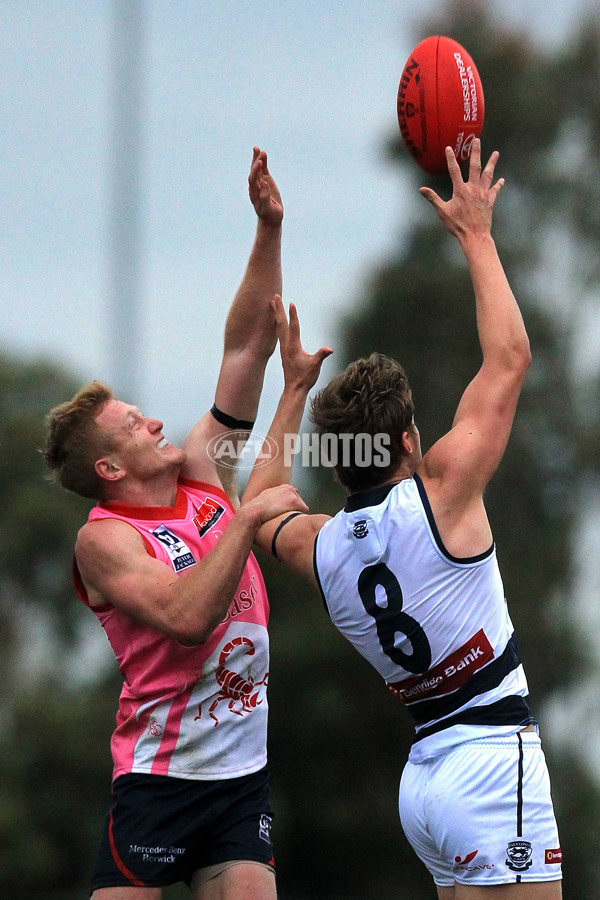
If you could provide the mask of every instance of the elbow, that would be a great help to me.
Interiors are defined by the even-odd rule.
[[[209,622],[195,614],[194,617],[186,616],[174,617],[169,624],[167,632],[168,636],[181,645],[187,647],[192,647],[199,646],[206,643],[219,623]]]
[[[192,628],[190,629],[182,629],[174,630],[171,634],[172,639],[182,646],[187,647],[195,647],[200,646],[206,643],[215,629],[204,629]]]
[[[532,355],[529,340],[526,338],[520,350],[518,365],[522,378],[524,379],[532,363]]]
[[[274,351],[277,343],[277,337],[274,317],[267,322],[257,313],[251,322],[247,323],[243,331],[226,331],[224,353],[244,371],[249,367],[260,365],[266,365]]]
[[[515,342],[507,353],[504,363],[508,372],[512,372],[519,381],[523,382],[532,362],[532,356],[529,341],[526,335],[522,339]]]
[[[183,636],[179,637],[174,637],[174,640],[180,645],[186,648],[192,648],[197,647],[202,645],[206,642],[207,638],[201,639],[200,637],[190,636],[186,637]]]
[[[173,576],[175,580],[163,588],[155,599],[153,614],[146,622],[168,638],[184,646],[198,646],[207,642],[226,614],[229,604],[224,608],[225,591],[213,590],[207,585],[202,591],[196,579],[189,580],[192,569],[188,569],[179,576]]]
[[[526,332],[524,332],[521,341],[519,342],[520,348],[520,352],[525,370],[526,372],[531,364],[532,360],[532,355],[530,343],[529,338]]]

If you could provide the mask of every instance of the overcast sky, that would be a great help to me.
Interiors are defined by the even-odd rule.
[[[422,17],[440,15],[446,4],[440,0],[264,0],[259,5],[243,0],[146,0],[143,9],[143,51],[142,262],[140,283],[143,311],[130,345],[140,349],[144,382],[138,397],[126,397],[164,420],[166,435],[175,441],[212,402],[225,315],[242,274],[254,235],[255,217],[247,197],[247,177],[254,143],[266,149],[285,204],[283,264],[285,300],[299,304],[305,343],[311,350],[323,342],[336,346],[336,316],[349,305],[360,302],[369,268],[388,256],[400,234],[403,212],[418,201],[417,182],[405,181],[386,161],[381,147],[396,128],[395,105],[398,81],[406,58],[419,37]],[[112,383],[108,260],[112,33],[115,11],[111,0],[0,0],[0,27],[2,151],[0,165],[0,341],[3,348],[31,357],[43,353],[67,366],[83,384],[96,377]],[[563,41],[591,0],[499,0],[490,3],[499,21],[521,25],[542,44]],[[279,370],[271,364],[259,425],[267,424],[280,387]]]

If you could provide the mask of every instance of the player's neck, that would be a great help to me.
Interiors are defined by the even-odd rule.
[[[396,483],[403,480],[412,478],[416,470],[413,460],[404,458],[402,462],[394,472],[392,476],[385,480],[384,484]]]
[[[405,465],[402,465],[388,478],[370,488],[362,488],[349,492],[348,496],[365,492],[372,489],[376,490],[391,485],[395,484],[405,479],[412,478],[414,474],[414,470]]]
[[[176,501],[178,480],[177,473],[171,472],[153,480],[136,480],[125,478],[111,489],[104,498],[104,502],[125,504],[129,506],[152,507],[173,507]]]

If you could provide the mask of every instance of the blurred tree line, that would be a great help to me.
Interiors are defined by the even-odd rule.
[[[600,21],[581,22],[575,39],[553,51],[535,45],[529,35],[501,29],[485,3],[453,0],[442,17],[423,24],[421,35],[445,33],[462,43],[476,61],[485,89],[484,155],[501,150],[497,174],[508,181],[495,210],[494,236],[526,321],[534,357],[505,459],[489,488],[487,500],[512,617],[520,639],[534,707],[541,724],[564,854],[564,900],[587,900],[598,895],[600,834],[599,787],[590,774],[583,733],[561,733],[552,713],[557,703],[577,709],[579,687],[599,665],[573,617],[575,578],[574,549],[580,512],[598,483],[600,365],[583,374],[577,364],[578,324],[600,291]],[[117,666],[96,668],[87,658],[94,619],[73,596],[70,571],[73,541],[90,505],[47,484],[40,455],[45,412],[80,387],[74,378],[47,363],[27,363],[4,355],[0,359],[0,512],[3,552],[0,556],[1,705],[0,758],[0,895],[13,900],[73,900],[84,897],[109,790],[111,766],[109,748],[119,689]],[[261,557],[272,603],[270,755],[275,804],[280,897],[284,900],[424,900],[436,896],[431,879],[404,839],[397,816],[397,787],[412,737],[410,722],[378,677],[329,624],[318,596],[271,560]],[[411,378],[424,450],[449,427],[462,390],[479,365],[472,290],[463,258],[416,189],[426,181],[447,197],[449,180],[425,177],[408,158],[396,133],[388,140],[389,159],[414,186],[415,203],[399,232],[399,251],[371,274],[362,300],[341,324],[336,347],[337,366],[377,349],[400,359]],[[317,474],[306,495],[313,511],[336,512],[344,498],[326,471]],[[174,900],[188,894],[175,887],[165,894]]]

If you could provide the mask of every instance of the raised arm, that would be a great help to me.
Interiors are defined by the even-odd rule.
[[[252,472],[243,496],[242,507],[266,489],[291,481],[294,456],[294,441],[297,437],[309,392],[318,379],[323,362],[333,351],[328,347],[322,347],[314,354],[308,354],[302,348],[297,310],[294,304],[290,304],[290,318],[288,323],[281,297],[276,295],[273,302],[276,317],[284,380],[284,388],[267,439],[267,446],[278,448],[278,455],[267,465],[256,465]],[[255,538],[255,544],[268,553],[274,552],[273,537],[277,534],[277,557],[298,573],[309,578],[313,578],[312,561],[312,552],[314,537],[328,517],[323,515],[302,515],[292,520],[289,512],[265,523],[257,532]]]
[[[249,432],[256,417],[267,362],[276,345],[275,317],[271,302],[274,294],[282,290],[281,243],[283,207],[277,186],[268,169],[267,154],[255,146],[248,182],[250,198],[258,218],[255,239],[245,273],[226,320],[224,339],[224,352],[215,394],[215,410],[205,415],[190,432],[184,445],[188,460],[181,474],[187,477],[214,482],[219,479],[228,490],[232,468],[218,468],[206,451],[209,441],[228,430]]]
[[[215,405],[227,414],[241,420],[253,421],[256,417],[266,365],[276,346],[276,324],[271,301],[274,294],[282,294],[281,239],[283,208],[278,189],[268,169],[266,153],[255,146],[249,181],[249,194],[258,218],[255,240],[244,277],[236,295],[226,321],[224,344],[224,356],[215,395]]]
[[[509,437],[522,385],[531,360],[528,338],[520,311],[501,264],[491,232],[492,210],[504,180],[493,182],[498,153],[494,152],[482,172],[479,140],[473,143],[468,180],[464,182],[459,167],[450,148],[446,152],[453,189],[452,199],[444,203],[432,189],[422,188],[421,193],[433,206],[446,229],[458,239],[466,259],[474,288],[477,326],[482,355],[481,367],[464,392],[457,409],[451,430],[432,447],[424,457],[419,470],[432,492],[439,488],[442,493],[441,505],[453,504],[458,518],[473,504],[482,506],[481,500],[484,489],[500,462]]]
[[[267,465],[256,466],[251,473],[244,495],[245,503],[266,488],[291,481],[292,469],[294,455],[290,448],[298,434],[308,394],[318,379],[323,361],[334,351],[328,347],[323,347],[313,354],[306,353],[301,344],[299,319],[295,304],[290,304],[290,318],[288,322],[281,296],[277,293],[272,300],[272,307],[275,315],[277,336],[279,341],[284,383],[283,390],[271,425],[266,443],[279,449],[277,456]]]

